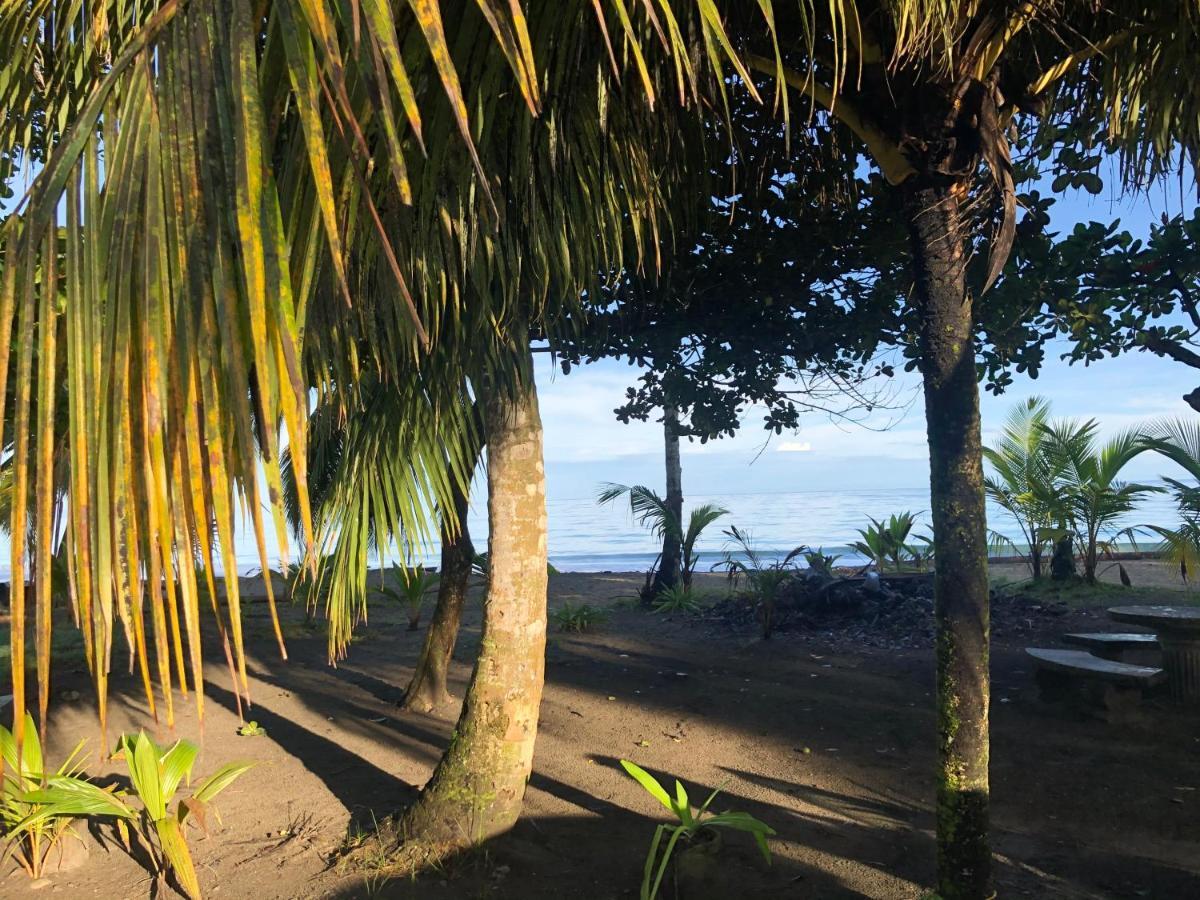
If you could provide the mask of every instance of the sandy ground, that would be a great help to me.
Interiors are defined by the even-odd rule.
[[[211,658],[198,776],[234,758],[253,758],[261,763],[216,801],[223,821],[192,843],[206,896],[465,898],[635,898],[646,847],[662,810],[617,767],[621,756],[684,780],[694,797],[721,786],[716,808],[747,810],[776,828],[774,865],[766,869],[743,834],[730,837],[712,897],[919,898],[933,879],[934,732],[931,652],[860,648],[829,634],[786,633],[767,643],[708,617],[663,617],[619,604],[634,593],[641,577],[624,573],[552,576],[551,606],[582,601],[614,607],[607,623],[587,635],[550,634],[541,732],[523,820],[512,833],[414,880],[387,880],[330,863],[331,854],[353,834],[406,803],[429,775],[452,728],[456,710],[441,716],[404,715],[395,708],[425,631],[406,632],[401,610],[378,606],[347,661],[335,670],[325,664],[323,639],[295,609],[285,611],[291,659],[283,663],[274,652],[264,603],[247,606],[254,718],[268,730],[264,737],[240,737],[223,657]],[[1117,596],[1111,588],[1058,609],[1031,635],[994,634],[992,787],[998,888],[1001,897],[1200,897],[1200,714],[1151,700],[1144,725],[1119,727],[1076,717],[1039,700],[1022,646],[1035,640],[1045,646],[1065,630],[1105,628],[1102,606]],[[119,848],[103,849],[88,837],[88,860],[35,889],[21,873],[0,881],[4,897],[147,897],[151,886],[145,870]],[[105,775],[86,675],[68,664],[56,670],[50,759],[55,760],[81,737],[90,737],[94,775]],[[1138,601],[1196,602],[1163,565],[1127,563],[1134,584],[1163,588],[1135,593]],[[152,725],[134,679],[114,675],[111,732]],[[454,690],[461,697],[479,634],[480,606],[472,602],[456,656]],[[176,737],[201,738],[193,704],[177,699]],[[1001,581],[1023,578],[1017,567],[994,567]],[[723,580],[704,576],[704,588],[720,593]]]

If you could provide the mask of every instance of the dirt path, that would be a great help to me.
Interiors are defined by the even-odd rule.
[[[860,649],[830,635],[782,634],[767,643],[706,618],[660,616],[622,607],[594,634],[551,634],[542,725],[524,820],[512,834],[414,881],[388,881],[331,868],[326,859],[351,834],[405,803],[428,775],[448,737],[455,717],[400,714],[395,707],[424,632],[406,632],[401,611],[379,608],[345,664],[335,670],[325,666],[323,640],[288,610],[290,663],[271,656],[266,609],[259,603],[249,608],[255,719],[268,730],[264,737],[240,738],[224,662],[212,659],[200,776],[233,758],[251,757],[263,763],[216,801],[224,822],[193,846],[208,896],[464,898],[633,898],[659,809],[618,767],[624,756],[657,773],[682,777],[695,798],[720,785],[716,808],[746,810],[775,827],[773,867],[762,867],[751,843],[732,836],[712,897],[918,898],[932,881],[934,735],[931,656],[927,651]],[[1146,726],[1121,728],[1071,717],[1038,701],[1022,646],[1079,627],[1101,627],[1102,610],[1085,607],[1062,610],[1015,635],[995,634],[992,769],[997,879],[1001,897],[1200,897],[1200,714],[1152,706]],[[147,874],[121,850],[92,846],[88,861],[35,891],[21,874],[0,881],[3,896],[147,897]],[[52,760],[85,734],[98,746],[85,675],[60,668],[55,692],[81,691],[84,699],[55,705]],[[552,578],[552,606],[567,601],[611,604],[634,593],[640,579],[627,575],[562,575]],[[112,733],[146,722],[133,678],[115,675]],[[454,690],[461,696],[480,629],[478,603],[471,605],[456,658]],[[178,736],[197,737],[194,709],[177,698]]]

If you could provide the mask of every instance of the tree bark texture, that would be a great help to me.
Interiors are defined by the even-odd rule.
[[[1054,546],[1050,567],[1052,579],[1061,581],[1074,579],[1077,575],[1074,557],[1073,536],[1067,535],[1057,540]]]
[[[678,427],[678,410],[669,405],[664,408],[663,426],[664,430],[666,486],[664,501],[668,510],[679,524],[681,532],[683,527],[682,510],[683,503],[679,432]],[[682,550],[681,535],[668,530],[664,535],[660,564],[649,593],[649,598],[656,597],[664,591],[676,587],[681,581]]]
[[[921,358],[931,470],[931,507],[935,546],[936,693],[940,759],[937,794],[937,893],[945,900],[980,900],[992,896],[989,838],[989,591],[978,386],[973,343],[972,302],[966,286],[966,265],[960,195],[951,184],[930,180],[906,188],[907,217],[912,241],[916,299],[921,313]]]
[[[531,376],[515,389],[489,391],[485,401],[485,432],[488,437],[489,572],[480,650],[451,744],[415,804],[404,817],[401,831],[406,838],[446,849],[473,845],[509,830],[518,818],[531,769],[544,678],[547,586],[547,526],[541,426],[535,388]]]
[[[447,683],[449,666],[458,635],[462,613],[468,591],[474,556],[474,549],[467,523],[469,497],[466,490],[456,490],[454,495],[455,517],[459,525],[456,531],[451,520],[444,520],[441,531],[441,553],[437,601],[422,650],[402,702],[403,709],[428,713],[453,702]]]

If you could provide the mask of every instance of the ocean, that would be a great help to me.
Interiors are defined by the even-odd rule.
[[[693,495],[685,497],[685,519],[691,506],[710,502],[728,509],[728,514],[707,528],[697,545],[701,555],[697,571],[708,571],[730,543],[724,532],[730,525],[750,534],[755,544],[767,557],[782,555],[801,544],[840,556],[842,565],[864,562],[850,547],[871,516],[880,519],[899,512],[912,511],[919,517],[914,536],[929,530],[929,498],[927,489],[898,488],[879,490],[822,490],[764,493]],[[627,502],[600,507],[592,497],[548,500],[549,558],[560,572],[639,571],[649,568],[657,555],[659,543],[648,530],[632,521]],[[1122,523],[1122,527],[1144,524],[1172,525],[1178,519],[1175,506],[1168,494],[1151,495]],[[259,571],[260,564],[252,534],[243,528],[237,536],[237,557],[242,575]],[[486,507],[482,501],[474,503],[468,520],[477,549],[486,550]],[[1019,529],[1006,513],[989,505],[989,528],[1020,542]],[[0,579],[9,573],[9,550],[6,536],[0,533]],[[267,541],[271,565],[277,565],[280,557],[268,521]],[[421,555],[426,564],[438,565],[438,547],[426,546]],[[1148,536],[1139,539],[1139,547],[1150,549],[1156,543]]]

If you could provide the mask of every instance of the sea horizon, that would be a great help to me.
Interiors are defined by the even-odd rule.
[[[697,543],[699,572],[709,571],[732,545],[725,531],[732,526],[747,534],[765,558],[779,558],[800,545],[838,556],[838,565],[860,565],[867,561],[851,548],[860,528],[867,528],[870,517],[880,519],[909,510],[918,516],[912,537],[930,533],[929,488],[900,487],[879,489],[808,490],[694,494],[685,497],[684,514],[699,504],[715,503],[729,512],[707,528]],[[561,572],[646,571],[654,562],[662,543],[631,517],[627,501],[600,506],[593,497],[572,497],[547,500],[549,561]],[[1120,524],[1121,528],[1151,524],[1172,527],[1179,515],[1173,499],[1166,493],[1149,495]],[[235,537],[239,574],[252,574],[262,569],[252,532],[242,527]],[[988,530],[1023,545],[1018,526],[1009,514],[988,502]],[[478,553],[487,549],[486,504],[481,499],[472,505],[467,521]],[[409,562],[437,567],[439,548],[435,541],[413,550]],[[269,567],[278,568],[283,558],[269,524],[266,536]],[[0,535],[0,578],[7,580],[10,572],[9,547],[6,535]],[[370,567],[390,564],[399,558],[395,551],[370,558]],[[1137,549],[1152,550],[1159,542],[1147,533],[1138,537]]]

